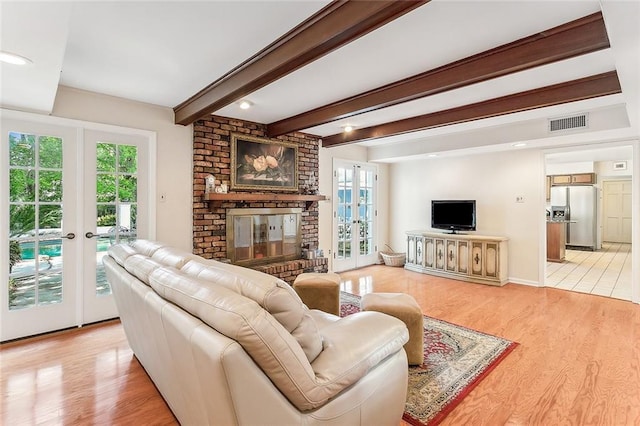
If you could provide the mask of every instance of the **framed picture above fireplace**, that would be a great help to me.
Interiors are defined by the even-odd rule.
[[[231,190],[240,190],[298,191],[298,146],[294,144],[238,134],[231,134]]]

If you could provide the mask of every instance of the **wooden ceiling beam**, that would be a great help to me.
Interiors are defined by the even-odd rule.
[[[621,89],[616,70],[601,74],[505,96],[459,107],[360,129],[356,129],[348,133],[341,133],[322,138],[322,147],[331,147],[438,127],[466,122],[557,105],[614,94],[621,93]]]
[[[368,33],[428,2],[430,0],[386,1],[358,1],[336,0],[258,53],[174,108],[175,124],[187,125],[265,86]]]
[[[604,49],[610,46],[602,14],[599,12],[579,19],[443,66],[351,97],[269,124],[267,130],[268,136],[273,137],[365,113],[423,97],[432,95],[520,71]]]

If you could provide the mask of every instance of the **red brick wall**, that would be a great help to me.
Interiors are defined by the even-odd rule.
[[[211,207],[204,199],[205,189],[205,177],[211,173],[215,178],[217,186],[224,182],[230,186],[231,168],[231,151],[230,142],[232,133],[237,133],[266,138],[266,125],[257,123],[217,116],[213,116],[194,122],[193,155],[193,253],[206,258],[222,259],[226,257],[226,209],[230,208],[249,207],[253,208],[302,207],[302,243],[317,247],[318,243],[318,207],[316,202],[307,210],[305,202],[253,202],[244,204],[233,202],[223,202]],[[293,133],[276,138],[278,140],[298,144],[298,184],[301,192],[303,187],[310,186],[310,191],[315,192],[318,188],[318,167],[319,137],[302,133]],[[314,178],[309,186],[309,179],[313,174]]]

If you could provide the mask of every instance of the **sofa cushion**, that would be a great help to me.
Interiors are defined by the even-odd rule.
[[[144,255],[149,257],[153,256],[156,251],[164,246],[163,244],[155,241],[144,240],[142,239],[138,239],[128,243],[136,252]]]
[[[119,264],[123,266],[127,258],[138,253],[134,247],[130,245],[126,244],[115,244],[117,245],[110,246],[108,250],[108,254]]]
[[[313,361],[322,350],[322,338],[308,308],[304,304],[292,287],[282,280],[261,272],[233,265],[216,262],[205,262],[194,260],[186,264],[180,271],[202,280],[223,286],[255,301],[275,318],[297,341],[302,348],[309,362]]]
[[[186,263],[194,259],[204,260],[200,257],[171,247],[160,247],[149,257],[151,257],[158,262],[164,265],[173,267],[179,269],[183,267]]]
[[[163,267],[163,265],[144,255],[140,254],[133,254],[125,259],[122,266],[130,273],[149,286],[149,275],[156,269]]]

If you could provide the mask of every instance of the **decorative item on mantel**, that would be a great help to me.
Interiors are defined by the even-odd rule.
[[[204,178],[205,182],[205,193],[208,194],[214,192],[215,184],[215,178],[211,173]]]
[[[316,180],[315,173],[311,171],[311,174],[307,182],[301,187],[302,194],[312,195],[316,195],[318,194],[318,190],[316,188]]]
[[[205,193],[208,194],[215,193],[222,194],[226,194],[228,191],[228,186],[226,183],[222,183],[218,186],[215,185],[215,178],[211,173],[205,177]]]

